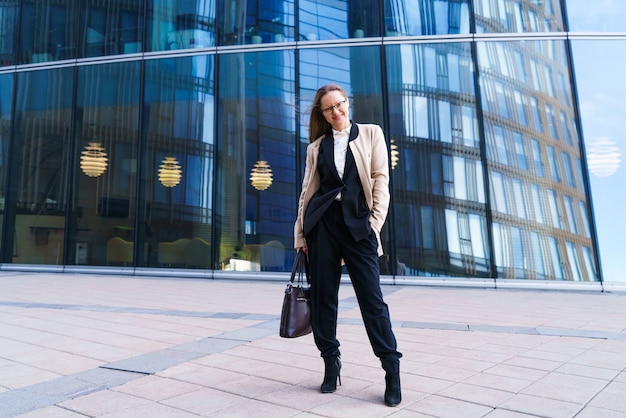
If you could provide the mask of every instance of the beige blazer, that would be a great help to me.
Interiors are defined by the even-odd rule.
[[[358,172],[368,206],[371,212],[370,219],[370,224],[376,235],[378,243],[378,256],[383,255],[380,233],[386,219],[389,205],[389,169],[387,148],[383,132],[380,126],[372,124],[357,124],[359,131],[358,137],[348,143],[354,156]],[[308,203],[320,186],[319,174],[317,170],[319,149],[325,135],[308,144],[305,170],[302,187],[302,191],[299,200],[297,217],[294,229],[294,248],[306,247],[306,241],[303,235],[304,216]]]

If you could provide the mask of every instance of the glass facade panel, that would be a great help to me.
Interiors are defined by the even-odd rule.
[[[509,224],[514,268],[507,270],[507,264],[498,267],[509,278],[543,277],[545,272],[532,269],[548,264],[546,259],[541,264],[535,257],[551,257],[549,253],[524,253],[525,249],[532,248],[533,230],[540,230],[531,223],[543,224],[544,214],[541,198],[546,192],[554,228],[572,233],[577,236],[576,242],[569,241],[577,251],[583,246],[590,246],[591,242],[579,235],[572,199],[585,200],[583,191],[576,188],[571,161],[580,158],[579,139],[572,136],[570,142],[560,140],[565,137],[560,130],[561,126],[575,123],[575,117],[568,104],[571,100],[571,93],[567,89],[560,98],[550,94],[553,78],[559,75],[568,76],[568,68],[564,65],[566,49],[563,41],[516,41],[512,42],[487,42],[479,48],[478,62],[481,93],[487,100],[483,109],[487,159],[487,168],[491,173],[493,219],[504,227]],[[509,106],[515,103],[518,108],[528,101],[531,105],[535,124],[528,127],[525,116],[511,118]],[[517,57],[524,57],[523,65],[531,69],[533,83],[526,83],[518,76],[522,73],[508,70],[517,62]],[[571,238],[555,230],[547,233],[556,235],[560,246],[565,246],[564,240]],[[529,171],[527,155],[531,155],[534,169]],[[526,193],[530,189],[534,203],[529,205]],[[574,279],[575,270],[565,272],[567,279]],[[548,179],[544,176],[544,160],[549,168]],[[525,144],[528,140],[531,145],[527,154]],[[562,119],[557,125],[556,114]],[[518,110],[517,115],[526,113]]]
[[[3,66],[13,65],[16,59],[15,54],[15,48],[17,25],[19,10],[19,3],[13,0],[0,0],[0,68]]]
[[[392,173],[394,219],[404,227],[397,229],[397,257],[415,274],[444,274],[482,276],[489,274],[488,247],[484,233],[477,232],[486,229],[484,201],[482,175],[478,144],[474,141],[476,121],[474,86],[469,44],[455,43],[451,44],[434,44],[394,45],[386,47],[390,124],[389,137],[394,139],[400,151],[401,159]],[[435,247],[428,247],[404,234],[421,228],[432,231],[439,238],[434,241]],[[419,219],[423,212],[414,210],[410,202],[419,202],[420,207],[428,207],[432,214],[426,219]],[[453,77],[455,90],[451,92],[449,81]]]
[[[602,205],[603,236],[622,235],[612,221],[622,218],[605,207],[620,207],[618,199],[623,112],[621,81],[623,33],[600,42],[564,32],[564,0],[419,0],[405,1],[273,0],[262,2],[231,0],[148,1],[0,0],[0,157],[1,249],[3,263],[128,267],[284,272],[291,269],[294,219],[308,138],[308,111],[315,92],[322,84],[337,83],[349,91],[353,121],[382,125],[388,143],[391,165],[391,205],[382,236],[385,254],[380,263],[384,274],[395,274],[401,264],[408,275],[563,280],[596,280],[601,276],[589,182],[612,201]],[[578,75],[581,98],[575,96],[573,74]],[[586,121],[587,146],[582,146],[582,120]],[[571,19],[580,2],[568,0]],[[624,270],[613,260],[612,276]],[[604,244],[609,254],[620,245]],[[580,63],[573,72],[570,54]],[[602,14],[595,7],[589,18]]]
[[[476,22],[476,33],[539,32],[558,32],[564,30],[560,4],[560,0],[546,0],[540,1],[518,0],[482,0],[473,2]]]
[[[216,217],[219,221],[214,231],[220,268],[228,270],[269,271],[290,271],[295,252],[290,250],[293,246],[293,224],[296,217],[295,188],[296,169],[295,154],[295,86],[294,55],[292,51],[271,51],[265,52],[228,54],[220,58],[218,103],[217,158],[220,163],[216,179],[217,189],[217,199],[215,205]],[[253,170],[264,176],[271,185],[256,184],[250,181]]]
[[[144,238],[149,244],[150,256],[147,260],[148,265],[154,267],[199,268],[213,269],[217,267],[212,249],[213,228],[214,158],[214,116],[215,109],[214,56],[201,55],[197,56],[154,60],[146,62],[146,84],[144,100],[143,124],[146,128],[141,187],[144,198],[140,204]]]
[[[272,0],[257,2],[238,0],[222,0],[217,2],[217,22],[219,37],[218,45],[232,45],[255,44],[291,41],[295,40],[295,22],[294,1]],[[207,13],[212,13],[214,1],[197,1],[207,6],[203,6]]]
[[[298,40],[304,41],[372,37],[381,36],[381,29],[379,1],[375,0],[300,0],[299,5],[299,33]]]
[[[437,35],[442,34],[457,34],[470,33],[468,0],[406,0],[396,1],[384,0],[385,9],[384,24],[385,36]]]
[[[125,266],[139,265],[144,267],[152,249],[144,236],[145,226],[137,221],[138,205],[137,192],[140,97],[140,85],[134,81],[139,79],[140,63],[136,61],[88,66],[78,68],[77,84],[76,121],[75,187],[76,187],[73,210],[77,213],[76,225],[72,225],[70,239],[70,249],[76,250],[76,257],[69,258],[70,264]],[[103,154],[107,157],[106,164],[96,164]],[[140,242],[144,245],[135,246],[134,242]],[[92,161],[87,165],[87,158]]]
[[[136,53],[144,51],[142,45],[143,41],[144,7],[149,2],[131,2],[120,0],[104,2],[100,0],[85,0],[77,3],[81,5],[81,28],[79,57],[87,57]]]
[[[78,56],[78,42],[77,23],[82,2],[77,0],[67,0],[59,2],[52,2],[48,0],[21,1],[18,41],[19,42],[17,64],[37,63],[74,58]]]
[[[78,1],[74,0],[55,1],[41,0],[21,1],[19,33],[18,64],[38,63],[76,58],[124,54],[142,52],[144,2],[134,2],[116,1],[104,2],[97,0]],[[0,6],[0,21],[6,13],[6,18],[10,18],[12,8]]]
[[[161,51],[210,47],[215,45],[216,23],[215,17],[216,7],[214,0],[179,1],[175,2],[168,0],[155,0],[147,2],[146,51]],[[136,45],[130,44],[125,48],[132,48]]]
[[[10,176],[5,205],[5,225],[15,226],[5,229],[4,244],[4,260],[20,264],[45,264],[64,265],[64,245],[66,233],[66,209],[70,200],[71,148],[70,143],[72,120],[72,98],[73,84],[73,72],[71,68],[27,72],[18,74],[16,88],[17,95],[14,122],[14,134],[9,168],[14,174]],[[48,91],[47,95],[42,95],[41,91]]]

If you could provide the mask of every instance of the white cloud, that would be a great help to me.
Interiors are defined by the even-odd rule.
[[[612,175],[617,171],[621,164],[621,154],[615,142],[609,137],[597,137],[592,140],[589,147],[587,149],[587,159],[589,170],[591,173],[599,177],[607,177]]]

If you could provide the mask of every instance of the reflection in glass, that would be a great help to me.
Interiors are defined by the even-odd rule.
[[[17,33],[17,23],[19,10],[19,6],[17,2],[9,1],[11,2],[0,2],[0,67],[15,64],[15,40]]]
[[[304,41],[372,37],[381,36],[379,0],[332,0],[328,1],[314,0],[299,0],[299,40]]]
[[[385,29],[384,36],[409,36],[451,34],[470,33],[469,20],[470,22],[468,0],[407,0],[397,1],[385,0]]]
[[[85,175],[92,177],[98,177],[104,173],[108,165],[107,160],[108,162],[107,154],[99,142],[89,142],[81,153],[80,162],[80,168]]]
[[[556,96],[551,86],[560,85],[555,79],[568,77],[565,42],[561,41],[517,41],[513,42],[482,42],[477,44],[481,93],[487,99],[483,110],[487,160],[492,195],[493,221],[499,225],[494,231],[494,240],[499,239],[498,248],[512,248],[511,252],[495,259],[499,277],[581,280],[596,280],[595,276],[586,275],[588,270],[556,268],[555,260],[563,260],[562,254],[567,254],[566,263],[581,260],[583,248],[593,246],[589,237],[580,234],[585,230],[579,222],[585,215],[574,201],[586,201],[584,190],[577,187],[571,162],[580,160],[579,140],[569,127],[575,124],[574,110],[568,104],[573,102],[568,88],[561,89]],[[524,67],[531,69],[530,76],[533,82],[529,84],[526,73],[509,71],[518,65],[519,56],[525,58]],[[534,242],[550,242],[541,254],[530,252]],[[526,124],[526,107],[529,103],[533,124]],[[517,107],[517,117],[510,118],[512,111],[506,106],[514,103]],[[553,229],[545,229],[536,224],[550,224]],[[527,204],[530,194],[534,204]],[[536,259],[544,256],[543,263]],[[550,222],[543,221],[549,215]]]
[[[539,32],[558,32],[564,30],[561,15],[560,0],[545,0],[541,1],[531,0],[477,0],[473,2],[476,22],[476,33]]]
[[[470,45],[466,43],[446,44],[391,45],[386,49],[388,80],[390,123],[390,136],[399,145],[401,163],[393,172],[393,213],[396,236],[397,256],[407,267],[410,275],[449,275],[486,277],[490,274],[485,215],[485,198],[477,128],[472,62],[470,54]]]
[[[139,77],[139,62],[127,62],[78,67],[76,138],[76,151],[74,173],[76,189],[72,209],[77,215],[70,220],[69,245],[70,252],[68,264],[106,265],[115,266],[134,266],[136,232],[135,216],[137,201],[136,191],[138,122],[139,108],[139,85],[136,81]],[[93,177],[84,174],[79,167],[80,152],[90,143],[98,143],[108,153],[108,167],[101,176]],[[147,257],[150,249],[145,242],[137,251],[143,261]]]
[[[218,113],[218,158],[220,165],[216,183],[217,187],[216,216],[220,221],[215,240],[217,260],[217,268],[228,270],[267,271],[290,271],[293,258],[293,223],[296,217],[294,200],[296,175],[294,138],[295,124],[295,59],[293,51],[269,51],[263,52],[228,54],[220,57],[220,75]],[[257,161],[265,161],[271,166],[273,177],[271,187],[258,191],[249,181],[250,174]],[[280,83],[275,75],[281,74]]]
[[[18,73],[16,90],[17,94],[11,166],[15,173],[8,190],[16,190],[16,195],[7,196],[6,221],[16,227],[6,231],[4,243],[13,247],[12,262],[20,264],[64,264],[64,239],[66,235],[66,212],[69,196],[69,176],[71,116],[73,69],[66,68],[50,70]],[[48,95],[42,95],[41,91],[49,91]],[[8,247],[4,252],[6,258]]]
[[[231,45],[254,44],[294,41],[295,13],[293,0],[279,0],[260,2],[237,0],[218,1],[217,20],[220,36],[219,45]]]
[[[66,0],[58,2],[52,2],[48,0],[21,1],[19,32],[18,63],[21,64],[45,62],[55,60],[77,58],[77,32],[71,28],[76,28],[81,2],[77,0]]]
[[[115,1],[103,2],[99,0],[86,0],[79,3],[82,8],[81,13],[81,46],[80,57],[86,57],[125,54],[142,52],[143,29],[144,19],[144,4],[149,2],[125,2]]]
[[[151,249],[148,265],[155,267],[199,268],[214,269],[212,248],[213,232],[213,200],[214,142],[213,138],[214,126],[215,93],[213,80],[214,68],[214,57],[205,55],[148,61],[146,67],[146,83],[144,109],[147,136],[142,175],[143,197],[141,202],[145,239]],[[163,178],[164,161],[175,162],[178,167],[174,169],[175,178]]]
[[[215,2],[202,0],[193,1],[175,2],[168,0],[156,0],[147,2],[147,28],[146,51],[159,51],[210,47],[215,45],[216,24],[215,19]]]

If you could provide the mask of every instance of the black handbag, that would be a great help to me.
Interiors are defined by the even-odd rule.
[[[311,333],[311,315],[308,266],[308,260],[306,254],[302,251],[298,251],[293,266],[290,280],[287,284],[285,291],[281,315],[279,335],[284,338],[294,338],[306,335]],[[305,284],[303,276],[307,277]]]

